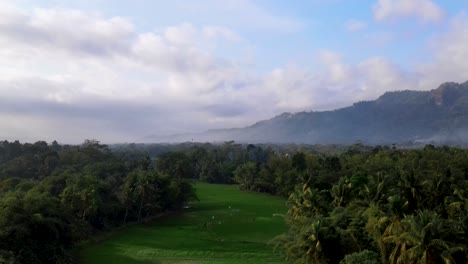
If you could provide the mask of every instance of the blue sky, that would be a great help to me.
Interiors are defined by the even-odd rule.
[[[310,55],[322,49],[330,49],[343,54],[351,62],[357,62],[370,56],[387,56],[404,66],[409,66],[408,56],[424,56],[421,47],[446,27],[447,20],[434,23],[421,21],[417,16],[405,16],[382,23],[375,23],[373,16],[373,7],[377,2],[373,0],[348,1],[340,0],[315,0],[283,1],[246,1],[242,0],[218,1],[180,0],[170,1],[154,0],[156,1],[140,0],[133,1],[123,0],[72,1],[44,0],[39,7],[46,8],[70,8],[99,13],[106,17],[116,16],[129,18],[135,25],[139,32],[155,31],[183,23],[190,23],[196,26],[216,25],[228,28],[243,36],[256,50],[256,55],[262,58],[258,63],[264,65],[265,69]],[[447,17],[452,17],[464,12],[468,5],[468,1],[457,0],[453,1],[434,1],[443,11]],[[271,17],[272,21],[257,21],[249,17],[244,23],[242,15],[250,6],[254,6],[263,13]],[[351,21],[358,21],[366,24],[366,28],[351,34],[346,28],[346,24]],[[22,7],[29,9],[38,8],[37,1],[23,1]],[[374,36],[382,42],[365,44]]]
[[[41,139],[80,143],[86,138],[96,138],[105,142],[138,141],[146,135],[192,132],[215,128],[240,127],[285,112],[291,112],[333,109],[349,105],[356,101],[374,99],[386,91],[407,89],[429,90],[446,81],[467,81],[468,61],[468,4],[466,0],[441,1],[421,0],[314,0],[292,1],[242,0],[175,0],[171,1],[125,0],[19,0],[0,4],[0,89],[0,100],[4,101],[0,110],[0,120],[4,129],[0,137],[30,141]]]

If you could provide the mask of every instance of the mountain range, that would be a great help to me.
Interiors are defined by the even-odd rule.
[[[351,144],[359,142],[369,144],[394,144],[431,143],[456,145],[468,143],[468,81],[462,84],[450,82],[442,84],[436,89],[429,91],[414,91],[410,90],[387,92],[375,100],[357,102],[351,106],[331,111],[288,113],[284,113],[268,120],[261,121],[249,126],[241,128],[210,130],[202,133],[176,135],[164,137],[149,136],[144,141],[161,142],[180,142],[184,141],[215,142],[233,140],[237,142],[252,143],[295,143],[318,144]]]

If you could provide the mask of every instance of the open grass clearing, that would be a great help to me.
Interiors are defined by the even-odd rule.
[[[272,238],[287,230],[283,218],[273,215],[278,213],[282,214],[286,212],[285,200],[275,196],[239,191],[237,186],[197,183],[196,187],[200,202],[195,202],[182,214],[176,214],[165,217],[148,224],[133,226],[116,232],[107,239],[99,242],[89,243],[80,251],[81,263],[218,263],[281,263],[281,258],[273,253],[272,246],[268,243]]]

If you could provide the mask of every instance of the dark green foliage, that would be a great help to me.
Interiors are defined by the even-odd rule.
[[[187,179],[193,179],[194,177],[193,166],[189,158],[185,153],[181,152],[169,152],[164,154],[163,154],[158,157],[156,166],[159,171],[165,174],[170,175],[175,178],[180,179],[184,178]]]
[[[41,141],[33,144],[22,144],[17,141],[11,143],[6,141],[0,143],[0,263],[72,263],[70,252],[76,243],[101,230],[106,230],[124,224],[129,221],[139,221],[144,218],[153,216],[168,210],[178,210],[191,200],[196,199],[195,192],[191,182],[185,179],[185,171],[178,170],[161,172],[152,170],[147,158],[143,156],[138,159],[129,155],[118,155],[109,151],[107,147],[94,140],[88,140],[79,146],[62,146],[55,142],[50,146]]]
[[[344,259],[339,263],[341,264],[380,264],[379,257],[379,255],[375,252],[367,250],[365,250],[360,252],[349,254],[351,255],[346,255]]]
[[[424,148],[410,150],[398,149],[396,145],[369,147],[359,144],[337,151],[335,147],[293,145],[275,146],[236,145],[232,141],[221,145],[185,145],[185,152],[194,166],[195,178],[210,182],[237,182],[242,190],[262,192],[288,197],[290,209],[285,218],[290,230],[276,239],[277,247],[290,260],[297,263],[338,263],[346,257],[353,258],[368,257],[365,250],[377,252],[380,263],[466,263],[468,259],[466,249],[468,233],[468,151],[464,149],[428,145]],[[386,108],[386,102],[397,100],[398,94],[388,94],[381,103]],[[426,100],[418,93],[414,93],[412,100]],[[321,154],[324,149],[329,154]]]
[[[305,154],[302,152],[298,152],[294,154],[292,158],[292,166],[300,172],[302,172],[307,168],[306,165]]]
[[[246,190],[250,191],[254,190],[256,186],[255,184],[255,180],[257,177],[257,168],[256,164],[252,162],[249,162],[239,166],[234,172],[234,180],[239,183],[240,183],[240,187],[242,190]]]
[[[49,146],[42,142],[27,144],[5,141],[0,144],[0,259],[5,262],[68,262],[68,252],[76,242],[88,237],[96,232],[157,215],[168,210],[177,210],[196,198],[191,179],[215,183],[238,183],[242,190],[264,192],[289,198],[289,210],[285,218],[290,230],[276,239],[277,248],[289,259],[297,263],[338,263],[355,259],[370,257],[366,250],[378,253],[380,263],[467,263],[468,237],[468,149],[430,146],[420,149],[398,149],[396,145],[369,147],[359,144],[337,151],[336,147],[289,145],[282,146],[242,145],[229,142],[220,145],[202,144],[185,144],[161,147],[164,153],[156,152],[153,145],[145,150],[133,145],[113,152],[96,141],[87,141],[79,146],[62,146],[56,143]]]
[[[319,166],[313,165],[315,170],[301,188],[296,188],[289,197],[289,209],[286,220],[290,230],[276,240],[277,246],[281,248],[286,257],[296,263],[338,263],[342,259],[341,263],[466,263],[468,259],[467,251],[468,183],[465,172],[465,165],[468,161],[468,149],[428,146],[423,149],[413,150],[383,149],[376,151],[349,151],[338,156],[320,158]],[[319,184],[321,173],[330,175],[334,173],[340,177],[330,176],[331,186]],[[329,253],[327,244],[335,249]],[[298,173],[297,178],[305,178]],[[379,253],[377,258],[375,252]]]
[[[11,192],[4,195],[0,201],[0,247],[8,253],[4,258],[9,259],[13,258],[20,263],[56,263],[62,260],[69,258],[68,252],[71,248],[76,235],[74,228],[73,218],[67,208],[62,207],[59,199],[53,197],[47,193],[42,193],[34,189],[27,192]]]

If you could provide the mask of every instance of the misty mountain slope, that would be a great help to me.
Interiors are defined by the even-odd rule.
[[[347,144],[359,141],[371,144],[383,144],[417,142],[434,142],[452,144],[463,144],[468,142],[468,81],[462,84],[454,83],[445,83],[435,90],[427,91],[405,91],[387,92],[374,101],[358,102],[349,107],[330,111],[316,112],[284,113],[269,120],[261,121],[244,128],[220,130],[211,130],[204,133],[174,137],[171,141],[193,140],[198,141],[214,141],[233,140],[241,142],[262,143],[308,143],[315,144],[340,143]]]

